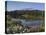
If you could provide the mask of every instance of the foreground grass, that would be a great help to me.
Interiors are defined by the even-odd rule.
[[[34,32],[44,32],[44,28],[45,30],[44,25],[42,27],[43,22],[36,30],[31,27],[26,26],[26,27],[20,24],[22,23],[20,21],[19,23],[15,21],[10,20],[13,19],[9,16],[7,16],[7,31],[6,29],[7,33],[23,33]]]

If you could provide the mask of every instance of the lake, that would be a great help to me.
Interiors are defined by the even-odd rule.
[[[42,22],[43,24],[43,20],[33,20],[29,19],[31,20],[22,19],[18,19],[12,18],[12,20],[18,22],[19,23],[20,21],[22,25],[27,26],[39,26]]]

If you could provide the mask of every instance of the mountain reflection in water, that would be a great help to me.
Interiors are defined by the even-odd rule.
[[[20,21],[22,25],[27,26],[39,26],[42,20],[32,20],[20,19],[16,19],[12,18],[13,21],[17,21],[19,23]]]

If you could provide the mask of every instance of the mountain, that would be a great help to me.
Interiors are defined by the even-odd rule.
[[[44,15],[44,11],[40,10],[34,10],[30,8],[26,8],[26,9],[17,10],[11,11],[5,11],[5,15],[9,15],[13,17],[17,16],[18,15],[28,14],[37,15],[42,15],[42,12]]]

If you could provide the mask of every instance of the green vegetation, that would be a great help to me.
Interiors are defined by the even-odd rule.
[[[21,25],[21,22],[20,23],[11,20],[10,16],[7,17],[7,28],[9,28],[9,31],[7,33],[24,33],[24,32],[26,33],[26,32],[43,32],[44,31],[44,26],[42,26],[42,24],[39,26],[39,28],[35,30],[32,27],[24,27],[23,25]],[[10,20],[9,20],[10,19]],[[41,22],[42,23],[42,22]],[[38,29],[39,29],[39,30]]]
[[[44,14],[42,14],[42,12],[37,11],[39,12],[34,11],[32,12],[25,12],[22,14],[15,13],[17,14],[14,13],[12,15],[11,12],[9,16],[9,12],[7,16],[6,14],[7,20],[6,19],[7,24],[7,28],[10,30],[7,30],[7,33],[22,33],[26,32],[24,33],[31,32],[44,32],[45,30],[44,18]],[[44,20],[42,21],[41,22],[41,23],[37,29],[36,27],[36,31],[34,28],[26,26],[23,26],[19,20],[19,24],[17,21],[13,21],[12,18],[15,17],[17,19],[26,19],[37,20],[35,19]]]

